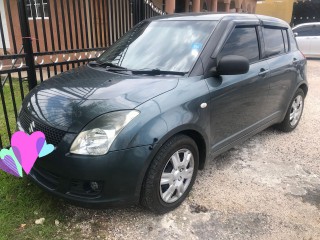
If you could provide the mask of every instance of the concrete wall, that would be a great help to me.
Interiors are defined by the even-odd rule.
[[[278,1],[270,0],[267,0],[260,2],[257,4],[256,13],[259,14],[271,16],[279,18],[289,23],[291,22],[293,7],[294,0],[288,0]]]

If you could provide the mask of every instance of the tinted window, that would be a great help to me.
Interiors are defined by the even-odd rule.
[[[282,31],[281,29],[267,28],[263,28],[264,43],[265,43],[266,56],[268,57],[280,54],[285,52],[285,48],[283,38]]]
[[[309,36],[320,36],[320,25],[311,25],[309,26],[302,26],[294,30],[294,32],[298,34],[298,37]]]
[[[219,55],[219,59],[224,56],[229,55],[237,55],[245,57],[249,59],[250,63],[254,62],[259,60],[259,48],[256,30],[255,27],[242,27],[240,28],[235,28]]]
[[[289,50],[289,48],[288,45],[289,47],[288,40],[287,30],[282,30],[283,38],[284,39],[285,51],[288,52]]]

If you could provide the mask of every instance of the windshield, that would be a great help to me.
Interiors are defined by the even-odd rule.
[[[157,69],[163,71],[189,72],[192,67],[210,35],[217,23],[216,21],[155,21],[151,22],[145,21],[136,26],[103,53],[97,61],[101,63],[111,63],[125,68],[137,70],[150,69]]]

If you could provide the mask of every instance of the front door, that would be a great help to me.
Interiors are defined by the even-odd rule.
[[[224,147],[249,132],[253,129],[263,124],[267,120],[268,114],[265,110],[265,105],[267,101],[269,86],[268,79],[269,69],[268,62],[260,60],[260,53],[257,34],[257,27],[251,26],[246,27],[239,27],[235,28],[218,56],[217,60],[226,55],[238,55],[243,56],[249,59],[250,67],[248,73],[240,75],[225,75],[217,77],[213,77],[206,79],[211,95],[210,107],[211,113],[211,150],[216,151]]]

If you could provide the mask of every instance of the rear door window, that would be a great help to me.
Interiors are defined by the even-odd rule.
[[[270,57],[275,56],[281,54],[285,52],[285,46],[282,31],[282,29],[272,28],[265,27],[263,28],[263,32],[265,47],[265,53],[266,57]]]
[[[223,48],[218,56],[218,59],[220,59],[224,56],[229,55],[236,55],[246,57],[249,61],[251,63],[255,62],[259,60],[259,47],[256,29],[253,25],[252,27],[238,27],[234,29],[234,30],[228,39]]]

